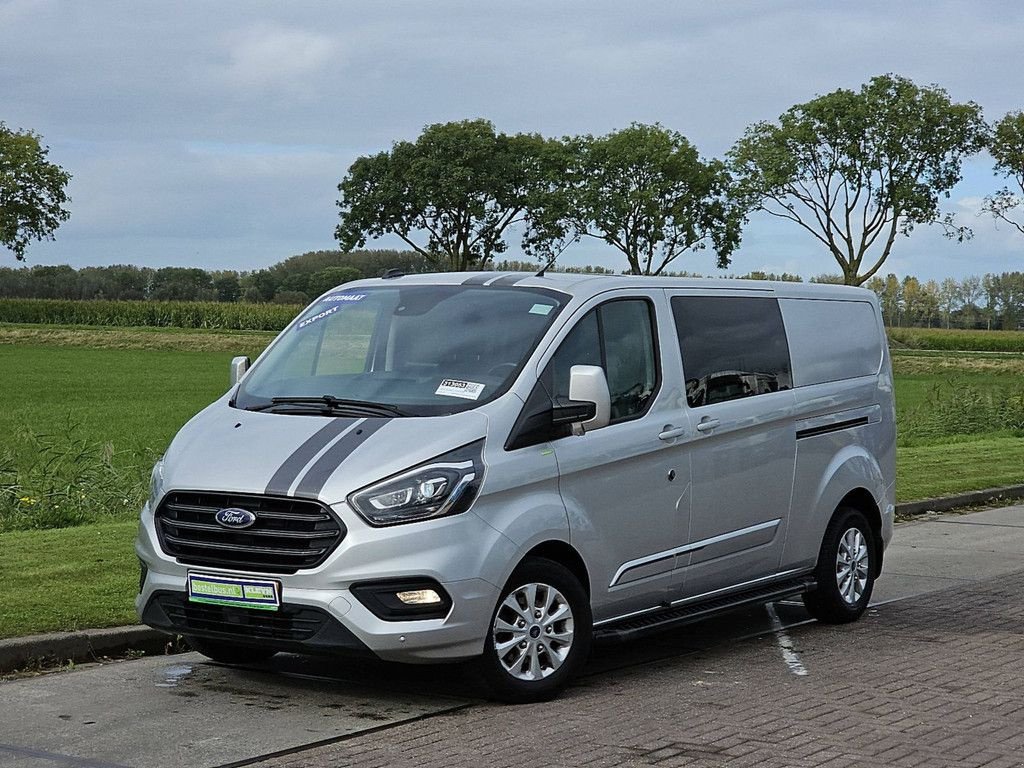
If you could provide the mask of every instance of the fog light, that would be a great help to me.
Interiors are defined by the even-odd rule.
[[[354,583],[350,588],[354,597],[377,617],[387,621],[398,621],[442,619],[448,615],[453,606],[452,598],[438,582],[433,579],[425,577],[413,577],[411,578],[389,579],[373,582]]]
[[[401,602],[407,605],[437,605],[443,602],[441,597],[434,589],[419,589],[421,590],[400,591],[395,594]]]

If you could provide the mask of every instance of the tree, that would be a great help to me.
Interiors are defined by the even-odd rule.
[[[416,142],[398,142],[388,151],[356,159],[339,185],[341,220],[335,234],[344,251],[363,246],[368,239],[394,233],[424,258],[431,268],[446,270],[479,269],[507,249],[506,232],[515,224],[526,228],[525,243],[536,249],[556,236],[561,216],[542,214],[542,208],[560,201],[556,190],[565,165],[560,143],[536,135],[496,133],[491,122],[480,119],[427,126]],[[549,237],[543,230],[555,226],[556,232]]]
[[[212,286],[216,294],[217,301],[222,302],[236,302],[241,296],[241,286],[238,273],[233,271],[223,271],[212,274]]]
[[[941,312],[946,328],[950,328],[951,316],[958,307],[962,299],[962,294],[960,284],[953,278],[946,277],[941,283],[939,287],[938,296],[939,308]]]
[[[962,321],[965,327],[974,327],[978,322],[982,314],[978,302],[982,294],[982,278],[976,275],[964,277],[960,284],[960,299],[962,307]]]
[[[982,277],[981,288],[985,301],[984,315],[986,320],[986,329],[991,330],[995,321],[999,302],[998,294],[1000,290],[999,279],[998,275],[987,273]]]
[[[71,214],[63,207],[69,201],[64,189],[72,176],[57,165],[46,160],[50,149],[42,144],[41,137],[30,131],[14,131],[0,121],[0,244],[11,250],[17,260],[24,260],[25,249],[32,240],[53,239],[53,233]]]
[[[929,280],[921,285],[921,306],[922,318],[927,327],[932,327],[933,320],[938,316],[940,308],[940,287],[938,282],[934,280]]]
[[[751,206],[801,226],[823,245],[839,265],[847,284],[860,285],[872,277],[888,259],[897,235],[909,235],[916,224],[940,224],[949,236],[962,240],[971,236],[970,229],[955,226],[951,214],[941,214],[938,203],[960,179],[962,159],[984,148],[988,132],[977,103],[953,103],[945,91],[936,86],[922,87],[894,74],[875,77],[857,92],[841,89],[791,108],[774,123],[761,122],[750,127],[729,153],[731,162]]]
[[[868,282],[868,286],[878,295],[884,323],[891,327],[900,325],[900,311],[903,299],[902,287],[896,274],[890,273],[883,279],[877,276],[872,277]]]
[[[985,198],[982,210],[989,213],[997,220],[1009,224],[1024,235],[1024,218],[1013,215],[1024,211],[1024,112],[1009,113],[995,124],[989,150],[995,161],[995,172],[1012,182],[996,193]]]
[[[903,303],[904,315],[908,325],[912,326],[918,323],[924,315],[925,303],[921,284],[917,278],[912,276],[905,276],[901,288]]]
[[[572,154],[570,219],[577,234],[603,240],[624,254],[632,274],[659,275],[684,252],[700,250],[710,243],[716,252],[718,267],[728,267],[731,252],[739,245],[743,215],[730,195],[731,179],[723,163],[717,160],[701,161],[696,148],[682,135],[658,125],[633,124],[628,128],[597,138],[588,136],[575,140]]]
[[[993,275],[991,288],[1000,316],[1002,329],[1015,330],[1024,318],[1024,273],[1016,272],[1006,272],[999,275]]]

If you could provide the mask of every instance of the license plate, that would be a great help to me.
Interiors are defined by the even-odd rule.
[[[280,603],[280,581],[257,579],[217,574],[209,574],[188,572],[188,600],[193,602],[274,611],[278,610]]]

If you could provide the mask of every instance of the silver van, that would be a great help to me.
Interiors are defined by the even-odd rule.
[[[801,594],[810,614],[825,622],[852,622],[866,609],[893,528],[895,439],[893,384],[885,334],[874,294],[852,287],[745,281],[486,273],[394,276],[348,283],[321,296],[296,318],[252,365],[236,357],[230,390],[183,427],[155,467],[136,545],[142,568],[137,608],[144,624],[186,636],[195,649],[222,663],[250,663],[280,651],[366,653],[387,660],[421,663],[475,658],[496,699],[531,702],[553,696],[581,669],[595,632],[629,637],[736,607]]]

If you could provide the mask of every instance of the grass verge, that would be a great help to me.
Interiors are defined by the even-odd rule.
[[[1024,483],[1024,439],[1017,437],[983,438],[910,447],[899,447],[897,453],[897,497],[900,502],[949,495],[963,492]]]
[[[136,623],[133,601],[138,581],[138,567],[132,544],[137,525],[135,520],[38,531],[21,531],[0,534],[0,580],[4,592],[0,607],[0,639],[50,631],[116,626]]]

